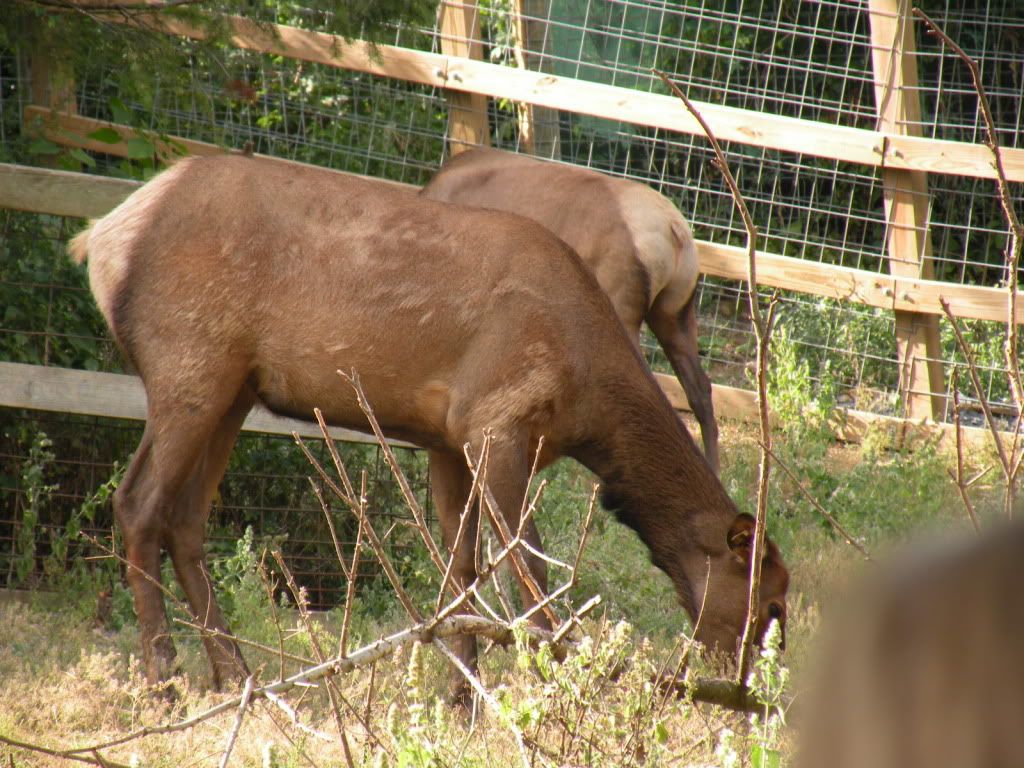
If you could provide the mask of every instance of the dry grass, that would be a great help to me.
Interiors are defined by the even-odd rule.
[[[151,694],[132,655],[136,635],[130,628],[116,634],[99,633],[72,611],[38,598],[28,602],[7,602],[0,610],[0,622],[11,641],[0,648],[0,734],[59,750],[117,739],[145,727],[188,719],[238,692],[213,693],[202,689],[205,676],[198,672],[172,680],[180,696],[170,704]],[[662,703],[648,680],[664,656],[646,641],[630,638],[626,626],[594,620],[586,625],[599,654],[610,647],[612,665],[631,660],[629,671],[615,682],[600,675],[600,662],[576,667],[574,676],[553,674],[547,679],[523,662],[527,655],[498,648],[486,652],[483,675],[488,687],[508,708],[509,715],[550,754],[536,753],[537,765],[553,764],[555,755],[593,764],[651,764],[656,746],[659,764],[702,765],[712,760],[718,732],[725,727],[743,731],[744,717],[708,706],[697,707],[672,698]],[[498,715],[483,711],[473,720],[446,705],[447,664],[428,647],[414,653],[423,657],[419,668],[410,673],[411,645],[369,669],[346,676],[339,689],[360,716],[345,712],[344,721],[355,765],[373,765],[384,759],[398,765],[401,754],[413,765],[522,765],[513,739]],[[306,689],[287,699],[299,712],[303,725],[331,738],[327,742],[292,725],[282,710],[266,702],[255,703],[243,722],[230,762],[234,765],[346,765],[329,705],[321,689]],[[235,717],[233,710],[183,732],[153,735],[101,752],[105,762],[181,767],[218,764]],[[20,766],[67,765],[66,759],[0,746],[0,755]],[[184,668],[200,670],[204,662],[198,644],[178,642]],[[416,744],[429,744],[438,751],[433,762],[416,763],[411,755]],[[529,720],[547,712],[548,722],[534,729]],[[276,659],[263,655],[264,673],[276,666]],[[656,716],[640,712],[657,702]],[[367,728],[360,717],[368,711]],[[631,737],[637,749],[626,748]],[[366,707],[372,678],[373,694]],[[632,733],[637,726],[650,732]]]
[[[450,665],[434,648],[406,645],[374,665],[339,677],[340,711],[352,765],[569,765],[725,766],[732,749],[744,765],[759,746],[774,749],[786,761],[793,753],[792,733],[767,734],[744,716],[721,708],[663,697],[650,684],[655,673],[678,660],[684,620],[668,584],[631,533],[598,510],[573,597],[576,605],[598,591],[604,602],[583,624],[583,655],[572,653],[563,666],[526,648],[488,648],[483,654],[481,678],[499,708],[483,708],[470,718],[445,703]],[[193,632],[183,628],[177,642],[183,675],[172,682],[179,696],[172,704],[151,694],[140,673],[134,624],[112,633],[94,628],[94,593],[76,603],[65,595],[39,594],[0,605],[0,736],[62,750],[122,738],[145,727],[179,722],[239,696],[239,690],[217,693],[206,690],[205,656]],[[798,502],[778,477],[773,535],[784,538],[792,576],[786,664],[799,673],[813,652],[822,611],[861,558]],[[263,699],[253,701],[242,721],[229,763],[236,766],[349,765],[323,683],[294,690],[282,698],[298,713],[298,723],[291,722],[286,710]],[[237,718],[235,706],[187,730],[148,736],[99,752],[104,765],[218,766]],[[866,474],[863,449],[831,444],[823,449],[823,465],[836,473],[838,487],[885,482],[923,483],[940,474],[931,464],[951,465],[952,456],[936,455],[918,460],[875,455],[868,459],[882,474]],[[538,520],[553,555],[570,560],[579,539],[566,533],[584,516],[590,478],[575,467],[555,472]],[[868,527],[874,518],[854,519],[846,509],[844,522],[873,547],[907,535],[917,525],[938,521],[966,526],[952,487],[931,495],[939,504],[889,512],[909,515],[901,536]],[[756,435],[749,428],[723,423],[724,482],[732,495],[743,498],[755,484]],[[410,625],[398,605],[387,616],[369,614],[357,598],[350,624],[352,649]],[[278,627],[266,602],[233,619],[238,633],[275,646]],[[277,609],[289,652],[310,656],[309,634],[295,611]],[[0,745],[1,766],[67,765],[63,758]],[[278,679],[280,660],[274,653],[245,650],[260,683]],[[314,630],[329,648],[335,648],[343,614],[316,615]],[[526,760],[517,746],[516,733],[523,734]],[[788,691],[799,699],[800,675]],[[298,671],[298,664],[287,662],[286,675]],[[619,623],[625,616],[636,628]]]

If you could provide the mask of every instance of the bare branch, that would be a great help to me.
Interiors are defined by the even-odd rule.
[[[316,730],[301,722],[295,709],[286,702],[283,697],[277,695],[271,692],[264,692],[264,697],[280,709],[287,716],[294,727],[306,734],[323,741],[333,743],[334,739],[329,735]]]
[[[724,153],[710,127],[688,97],[665,73],[653,70],[682,102],[693,117],[697,120],[712,146],[715,156],[713,163],[723,175],[742,219],[746,230],[748,257],[747,294],[751,318],[757,342],[757,401],[762,448],[760,464],[755,528],[751,555],[748,609],[737,668],[737,681],[742,684],[746,677],[750,661],[758,610],[761,568],[764,544],[770,471],[770,449],[772,441],[767,396],[767,361],[775,310],[776,298],[771,300],[767,320],[762,316],[757,293],[756,260],[757,229],[727,163]]]
[[[527,588],[533,598],[546,615],[552,626],[560,622],[549,606],[549,601],[537,582],[533,574],[518,548],[511,548],[511,560],[521,581]],[[484,505],[493,526],[503,544],[507,549],[514,539],[519,539],[532,513],[533,508],[528,508],[526,513],[521,518],[515,538],[511,533],[500,509],[489,488],[485,484],[483,496]]]
[[[100,757],[98,750],[103,747],[87,750],[91,754],[83,754],[50,748],[43,745],[17,740],[0,733],[0,743],[19,749],[60,758],[68,760],[113,768],[130,768],[130,766]],[[11,764],[13,765],[13,755]]]
[[[365,515],[360,515],[358,522],[357,535],[354,549],[352,562],[349,569],[348,580],[346,591],[346,599],[341,630],[339,634],[338,655],[344,658],[347,648],[349,631],[357,581],[365,524]],[[365,472],[363,478],[363,492],[360,497],[360,505],[365,504]]]
[[[320,409],[314,407],[314,413],[335,467],[341,479],[346,493],[349,499],[354,499],[355,495],[354,489],[345,467],[337,451],[336,446]]]
[[[949,472],[957,487],[971,523],[976,533],[980,533],[980,525],[973,505],[967,492],[970,483],[964,479],[964,462],[963,439],[961,417],[961,403],[958,389],[957,372],[954,368],[951,384],[954,406],[953,411],[956,436],[956,473]]]
[[[523,764],[526,768],[530,768],[531,764],[524,740],[522,732],[512,720],[506,716],[501,706],[482,684],[477,676],[442,642],[435,644],[452,666],[461,673],[471,687],[492,710],[499,720],[504,723],[514,738]]]
[[[385,438],[370,404],[362,388],[358,375],[354,370],[347,374],[339,370],[338,374],[352,386],[356,393],[359,405],[371,427],[387,463],[398,484],[407,506],[416,521],[417,527],[426,546],[431,559],[439,573],[443,574],[447,568],[427,525],[425,515],[394,455],[393,451]]]
[[[972,351],[964,336],[957,319],[953,313],[946,298],[940,297],[940,304],[952,327],[959,348],[964,356],[977,398],[985,416],[985,421],[992,435],[1000,461],[1005,475],[1009,476],[1011,469],[1011,462],[1004,445],[1002,436],[997,428],[992,412],[979,375],[977,365]]]
[[[226,768],[244,718],[250,702],[250,698],[252,693],[254,680],[253,676],[249,675],[245,681],[236,717],[233,726],[230,730],[224,751],[219,764],[219,768]]]
[[[844,540],[861,554],[866,561],[874,562],[869,553],[838,521],[834,516],[830,513],[817,501],[804,484],[780,457],[769,448],[764,448],[769,452],[776,463],[796,485],[802,494]]]
[[[469,521],[474,518],[470,517],[479,513],[473,508],[480,490],[485,480],[487,463],[491,441],[491,435],[485,434],[479,458],[474,468],[473,462],[467,459],[468,463],[471,468],[472,478],[470,493],[460,517],[459,525],[452,547],[447,565],[444,571],[435,609],[435,614],[439,611],[445,597],[445,592],[449,585],[456,560],[455,554],[462,547]],[[477,519],[477,531],[479,532],[479,519]],[[464,447],[467,452],[469,448],[468,444]]]
[[[326,658],[308,611],[308,602],[297,585],[280,551],[274,550],[272,554],[277,562],[295,599],[299,613],[312,647],[319,663],[324,663]],[[328,696],[348,768],[354,768],[354,764],[343,718],[340,711],[338,700],[343,697],[330,680],[326,680],[326,684]]]
[[[992,153],[1000,202],[1009,227],[1008,242],[1005,252],[1007,293],[1008,297],[1004,356],[1010,388],[1017,414],[1009,454],[1005,454],[990,413],[986,409],[986,418],[995,438],[1004,470],[1004,513],[1008,518],[1012,516],[1018,475],[1024,462],[1024,453],[1021,449],[1021,427],[1024,422],[1024,385],[1019,352],[1019,331],[1017,319],[1019,272],[1024,244],[1024,226],[1017,214],[1005,171],[994,120],[977,63],[926,14],[917,7],[912,12],[924,22],[931,33],[941,39],[967,66],[976,92],[986,133],[985,144]],[[973,362],[968,361],[976,389],[980,391]],[[958,342],[962,346],[962,336],[954,321]],[[943,310],[953,320],[947,304],[943,301]]]

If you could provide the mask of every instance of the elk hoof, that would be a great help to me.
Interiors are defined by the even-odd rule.
[[[151,699],[168,707],[172,707],[178,703],[182,697],[182,692],[176,681],[172,679],[167,679],[150,685],[148,689],[148,693]]]
[[[448,703],[455,713],[464,717],[468,717],[472,712],[478,701],[476,694],[468,683],[454,685],[448,697]]]

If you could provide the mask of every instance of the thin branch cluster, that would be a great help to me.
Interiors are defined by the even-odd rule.
[[[523,553],[540,554],[528,546],[523,532],[543,499],[544,481],[525,497],[518,529],[510,530],[496,506],[486,481],[490,438],[485,438],[479,456],[466,455],[473,479],[472,492],[462,516],[460,536],[471,514],[487,515],[497,536],[496,552],[477,538],[478,578],[461,590],[451,579],[454,557],[436,542],[427,519],[382,432],[356,375],[339,372],[354,390],[386,460],[404,496],[415,528],[436,570],[437,595],[429,611],[408,592],[374,523],[367,499],[367,476],[364,470],[357,487],[344,464],[319,410],[316,414],[334,470],[330,472],[297,433],[293,435],[320,482],[310,478],[331,530],[339,562],[348,581],[346,601],[336,647],[328,650],[280,551],[270,552],[290,592],[313,653],[312,659],[284,652],[284,636],[273,597],[278,586],[259,563],[280,640],[277,648],[238,638],[242,644],[278,660],[276,679],[264,683],[255,676],[246,677],[241,693],[186,719],[148,726],[108,741],[58,749],[0,736],[1,743],[69,760],[122,768],[102,753],[151,736],[187,731],[222,716],[235,715],[225,739],[220,765],[227,765],[246,717],[261,703],[284,715],[289,726],[308,737],[340,743],[348,766],[357,764],[346,723],[356,719],[375,746],[387,748],[371,727],[369,698],[362,708],[352,701],[338,680],[358,670],[371,670],[371,680],[377,665],[394,659],[397,651],[419,645],[432,647],[463,677],[479,701],[512,737],[524,765],[550,764],[543,748],[509,717],[491,689],[459,659],[447,643],[457,635],[472,635],[506,647],[523,641],[542,657],[564,661],[579,649],[583,619],[602,601],[596,595],[575,608],[569,594],[576,585],[596,502],[597,486],[593,489],[579,535],[578,548],[571,564],[542,554],[548,564],[566,577],[545,595],[534,580],[531,589],[538,603],[530,610],[516,611],[493,577],[503,565],[510,564],[520,578],[532,579]],[[376,562],[408,618],[408,627],[357,648],[351,647],[351,626],[362,563],[369,558]],[[758,705],[744,688],[727,679],[701,678],[686,672],[690,641],[684,639],[685,650],[679,663],[666,662],[647,684],[661,693],[651,699],[648,717],[672,699],[701,700],[738,710],[755,711]],[[288,695],[305,692],[313,686],[325,689],[338,734],[332,736],[307,725]],[[333,508],[324,489],[356,518],[358,525],[354,550],[348,559],[335,533]],[[547,614],[554,629],[549,631],[531,626],[529,619],[540,610]],[[201,634],[217,634],[196,617],[179,622]],[[628,660],[607,669],[607,681],[627,673]],[[164,595],[187,613],[189,608],[161,585]],[[111,556],[119,557],[109,548],[93,540]],[[297,665],[299,670],[287,676],[284,671]],[[528,486],[534,487],[536,465]]]

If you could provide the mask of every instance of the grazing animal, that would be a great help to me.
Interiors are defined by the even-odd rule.
[[[1021,764],[1021,730],[1024,725],[1024,525],[1017,523],[988,531],[979,538],[901,557],[859,587],[828,634],[818,676],[802,717],[802,751],[798,765],[808,768],[829,767],[916,768],[997,768]]]
[[[526,156],[481,147],[452,156],[420,193],[433,199],[517,213],[540,223],[571,246],[593,272],[638,348],[641,325],[645,321],[659,342],[682,385],[701,430],[705,456],[717,475],[720,470],[717,427],[714,416],[711,384],[699,361],[698,328],[694,293],[699,275],[696,248],[688,223],[669,200],[646,185],[580,168],[544,162]]]
[[[167,549],[194,615],[209,628],[228,631],[209,586],[203,541],[210,504],[245,416],[256,403],[283,415],[309,419],[317,406],[334,426],[368,428],[354,392],[336,372],[356,370],[385,434],[430,448],[432,484],[445,543],[451,551],[471,484],[463,446],[479,450],[486,429],[492,430],[488,478],[491,492],[511,530],[517,528],[533,452],[543,436],[543,464],[568,454],[592,469],[604,482],[604,503],[644,539],[656,564],[668,574],[691,618],[703,608],[696,634],[703,643],[732,652],[745,619],[752,518],[739,514],[627,337],[606,297],[573,251],[537,224],[511,215],[435,202],[373,181],[237,155],[185,160],[159,175],[70,243],[77,262],[88,259],[91,289],[116,341],[145,384],[148,417],[142,440],[114,497],[140,628],[145,672],[152,682],[170,674],[174,656],[159,586],[161,548]],[[769,543],[761,592],[762,620],[784,613],[788,575],[776,547]],[[229,635],[204,636],[215,684],[246,669],[238,645]],[[467,586],[477,575],[473,546],[478,520],[471,518],[453,568],[456,583]],[[458,653],[473,668],[477,656],[472,638],[460,638]],[[527,565],[546,589],[544,562],[530,555]],[[539,549],[537,530],[530,524],[526,537]]]

